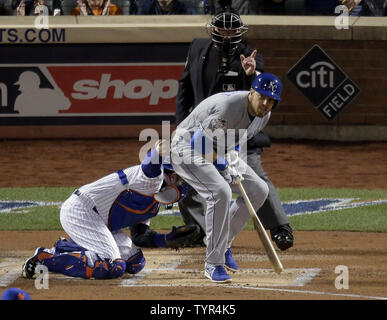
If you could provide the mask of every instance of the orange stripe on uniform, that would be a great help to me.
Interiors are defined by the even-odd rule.
[[[39,253],[37,257],[37,260],[40,262],[46,259],[54,257],[53,256],[53,255],[44,251],[43,251]]]
[[[146,209],[142,210],[136,210],[128,207],[116,201],[115,201],[116,203],[127,211],[135,214],[139,214],[139,215],[147,213],[155,204],[157,202],[154,200]]]
[[[92,277],[94,269],[89,267],[90,266],[86,266],[86,278],[88,279]]]

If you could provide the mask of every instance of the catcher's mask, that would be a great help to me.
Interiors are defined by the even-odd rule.
[[[233,55],[240,42],[242,41],[242,35],[248,31],[248,27],[244,25],[239,14],[231,10],[227,10],[219,13],[214,16],[210,24],[207,25],[207,29],[211,36],[214,46],[223,52],[229,55]]]
[[[164,170],[164,182],[160,191],[154,195],[154,199],[158,202],[166,205],[175,203],[184,199],[192,188],[178,176],[175,172],[173,168],[170,164],[163,164]],[[172,175],[175,174],[177,178],[177,181],[172,181]]]
[[[251,87],[256,91],[262,95],[265,96],[272,98],[275,100],[275,105],[274,103],[273,109],[277,106],[280,101],[280,97],[282,90],[282,83],[280,79],[276,76],[274,74],[268,73],[261,73],[253,80],[252,85]]]

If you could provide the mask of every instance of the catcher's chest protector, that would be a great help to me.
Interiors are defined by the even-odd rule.
[[[113,231],[121,229],[127,227],[132,226],[140,222],[144,221],[157,215],[159,208],[160,204],[152,196],[148,196],[140,194],[132,190],[126,190],[121,193],[113,203],[109,213],[109,217],[108,224],[109,230]]]

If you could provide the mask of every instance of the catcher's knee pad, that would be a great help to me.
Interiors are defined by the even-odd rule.
[[[47,267],[49,271],[63,274],[72,277],[78,277],[87,279],[91,278],[100,279],[107,279],[120,277],[124,274],[126,267],[125,261],[121,259],[112,260],[104,259],[106,260],[99,259],[95,260],[92,266],[85,253],[79,252],[74,252],[70,253],[65,253],[55,254],[47,257],[44,259],[38,261]]]
[[[107,260],[102,260],[96,261],[93,268],[87,267],[88,273],[90,276],[96,279],[105,279],[118,278],[122,276],[125,272],[126,268],[126,263],[125,261],[121,259],[109,260],[105,259]]]
[[[138,252],[127,260],[126,261],[126,270],[124,270],[130,274],[135,274],[139,272],[145,267],[146,261],[144,257],[141,248]]]

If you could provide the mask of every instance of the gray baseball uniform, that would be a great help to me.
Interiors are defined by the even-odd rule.
[[[250,217],[249,213],[241,196],[230,206],[232,198],[232,192],[239,194],[239,190],[236,185],[229,185],[222,176],[209,158],[203,158],[202,153],[192,146],[192,138],[199,129],[207,138],[212,139],[213,146],[218,154],[223,154],[233,149],[243,141],[256,134],[265,127],[270,117],[270,112],[263,118],[253,117],[248,114],[248,98],[249,91],[237,91],[228,93],[218,93],[202,101],[177,128],[171,144],[171,161],[176,172],[200,194],[206,201],[206,211],[205,215],[206,227],[206,237],[207,249],[205,262],[215,265],[223,265],[225,261],[225,251],[230,247],[235,236],[243,229]],[[268,186],[246,163],[243,159],[239,157],[236,167],[244,177],[243,185],[255,209],[258,210],[264,202],[268,194]],[[235,141],[229,139],[233,132],[235,136]]]

